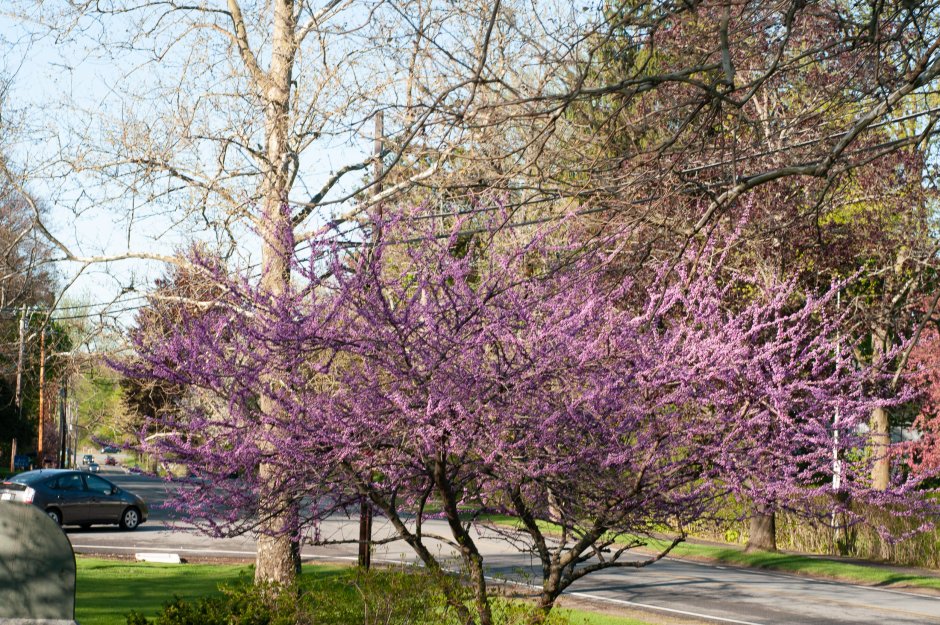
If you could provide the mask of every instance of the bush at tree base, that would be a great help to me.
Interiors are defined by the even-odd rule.
[[[158,615],[149,618],[135,610],[126,616],[126,625],[456,625],[460,623],[440,592],[438,582],[426,571],[419,569],[374,569],[368,572],[351,569],[337,574],[311,578],[302,576],[295,586],[282,589],[287,592],[270,593],[264,586],[252,585],[248,579],[220,588],[222,594],[187,601],[176,596],[166,603]],[[495,625],[522,625],[531,622],[534,605],[523,601],[494,598]],[[570,620],[558,612],[545,621],[543,625],[577,625],[578,620]],[[471,593],[464,587],[468,601]]]

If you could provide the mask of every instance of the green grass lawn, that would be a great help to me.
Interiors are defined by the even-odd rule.
[[[246,566],[216,565],[170,565],[94,559],[77,557],[76,620],[83,625],[124,625],[125,615],[132,610],[138,610],[148,616],[156,615],[164,602],[172,598],[174,594],[191,600],[217,591],[219,583],[236,581],[240,575],[249,575],[250,569]]]
[[[592,613],[582,611],[561,609],[560,612],[566,615],[570,620],[573,625],[649,625],[649,622],[622,617],[618,617]]]
[[[245,565],[222,565],[194,564],[174,565],[108,560],[78,557],[77,582],[76,619],[83,625],[125,625],[125,615],[133,609],[149,617],[156,616],[164,603],[176,596],[186,599],[194,599],[219,592],[218,584],[237,582],[240,577],[251,579],[252,568]],[[352,567],[325,565],[309,565],[304,567],[303,577],[319,582],[332,600],[343,602],[358,601],[358,592],[349,582],[356,570]],[[572,625],[649,625],[643,621],[573,610],[559,610],[564,613]]]

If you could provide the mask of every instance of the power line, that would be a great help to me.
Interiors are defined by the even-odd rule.
[[[730,159],[717,161],[677,171],[678,175],[688,175],[725,165],[743,162],[776,154],[784,153],[846,136],[850,131],[845,131],[826,136]],[[481,227],[434,235],[433,239],[442,239],[454,236],[472,235],[494,230],[521,228],[559,220],[574,216],[581,216],[614,210],[605,206],[501,224],[497,229]],[[442,218],[454,218],[503,210],[503,206],[489,206],[453,211],[416,215],[402,218],[412,222]],[[145,304],[70,316],[53,316],[55,320],[74,320],[117,315],[146,308]],[[934,107],[893,118],[868,126],[866,131],[907,121],[940,112],[940,107]],[[860,148],[848,154],[857,154],[884,149],[908,142],[907,137]],[[336,241],[363,228],[361,223],[351,228],[316,241],[321,244]],[[78,310],[110,306],[116,301],[57,307],[51,314],[61,310]],[[297,256],[305,251],[312,250],[316,242],[298,244],[294,254],[298,262],[310,261]],[[387,245],[406,245],[426,240],[425,235],[401,240],[387,241]],[[626,202],[631,205],[644,205],[664,198],[664,196],[651,196]],[[351,249],[363,247],[366,242],[342,242],[337,245],[342,248]],[[148,294],[139,294],[122,300],[122,303],[149,299]],[[917,140],[940,133],[940,129],[931,129]],[[0,309],[0,314],[16,314],[16,309]],[[244,268],[248,271],[260,268],[260,263],[254,263]],[[741,176],[738,180],[745,180],[753,176]]]

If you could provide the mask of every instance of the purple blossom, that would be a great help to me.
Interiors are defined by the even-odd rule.
[[[570,250],[548,244],[549,236],[520,243],[511,234],[483,235],[476,251],[457,258],[454,239],[438,239],[429,231],[413,246],[384,243],[351,255],[324,242],[313,247],[314,262],[295,268],[301,278],[289,292],[274,297],[247,279],[224,275],[215,263],[197,257],[222,288],[214,305],[159,321],[164,331],[157,341],[146,326],[135,335],[136,361],[119,366],[125,374],[184,385],[193,391],[176,412],[158,417],[147,429],[168,433],[144,445],[145,451],[197,468],[205,480],[180,494],[179,507],[212,534],[240,533],[256,527],[258,505],[268,497],[256,477],[261,462],[277,467],[307,526],[366,497],[395,525],[428,567],[439,566],[422,542],[420,524],[431,501],[448,522],[471,575],[482,584],[481,559],[465,521],[489,510],[513,514],[525,522],[523,536],[543,564],[544,602],[550,603],[571,582],[592,571],[625,564],[618,549],[605,556],[602,547],[667,526],[678,532],[693,521],[726,515],[728,500],[749,501],[763,509],[788,509],[825,519],[836,507],[852,515],[851,501],[888,505],[899,514],[937,515],[912,476],[882,493],[869,489],[870,446],[862,427],[874,406],[895,406],[911,398],[907,389],[889,393],[882,362],[860,367],[836,356],[840,317],[833,313],[834,290],[802,301],[793,283],[765,284],[731,271],[714,251],[661,268],[649,283],[616,274],[601,254],[587,254],[559,266]],[[415,238],[402,220],[383,223],[385,242]],[[549,543],[536,520],[563,527],[562,543]],[[832,489],[833,451],[843,458],[839,493]],[[264,416],[257,407],[259,396],[273,397],[280,409]]]

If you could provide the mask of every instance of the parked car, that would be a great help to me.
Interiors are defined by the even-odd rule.
[[[106,446],[101,448],[101,453],[104,454],[110,454],[117,453],[120,451],[118,447],[112,446]]]
[[[148,506],[140,496],[120,488],[102,477],[76,470],[60,469],[30,471],[16,475],[0,483],[0,501],[10,501],[39,506],[59,525],[78,525],[84,528],[96,524],[118,524],[122,529],[133,530],[148,519]]]
[[[117,463],[116,459],[112,456],[107,456],[105,463],[106,465],[111,466],[115,466],[118,464]]]
[[[94,462],[94,456],[91,454],[85,454],[82,459],[82,464],[84,465],[88,465]]]

